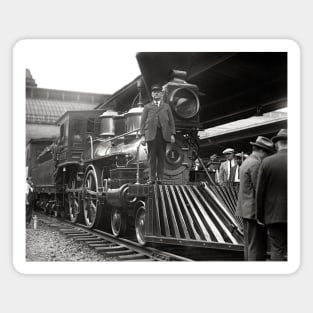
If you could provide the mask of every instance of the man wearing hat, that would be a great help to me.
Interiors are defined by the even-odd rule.
[[[236,153],[235,156],[236,161],[239,166],[241,166],[242,162],[249,156],[245,153],[241,152],[242,153]]]
[[[217,162],[217,158],[218,158],[217,154],[214,154],[210,156],[210,159],[206,166],[209,172],[216,172],[216,170],[215,163]]]
[[[281,129],[276,136],[272,138],[276,148],[277,153],[265,159],[260,167],[256,194],[257,214],[257,218],[259,222],[264,224],[267,226],[269,239],[271,244],[271,260],[287,260],[287,129]]]
[[[153,101],[145,105],[142,115],[141,120],[140,132],[141,138],[141,143],[143,144],[147,143],[148,149],[148,159],[150,171],[150,179],[148,183],[154,183],[157,179],[159,182],[163,179],[164,163],[166,148],[166,143],[175,143],[175,125],[173,115],[170,107],[167,103],[163,102],[162,95],[162,87],[158,84],[153,84],[151,90]]]
[[[220,184],[223,185],[235,181],[236,173],[238,173],[238,166],[236,161],[234,158],[234,149],[230,148],[226,148],[222,153],[223,153],[227,161],[222,162],[220,166],[219,175],[220,175],[219,180]]]
[[[258,136],[255,142],[249,142],[252,146],[252,152],[242,164],[240,168],[240,182],[236,212],[236,215],[243,217],[244,243],[244,252],[245,260],[252,261],[259,261],[266,260],[267,235],[266,228],[257,223],[255,194],[256,190],[258,173],[262,160],[274,152],[274,145],[271,140],[262,136]]]
[[[219,168],[220,164],[219,163],[217,154],[214,154],[210,156],[210,160],[207,164],[206,166],[209,173],[213,181],[214,181],[219,184]]]

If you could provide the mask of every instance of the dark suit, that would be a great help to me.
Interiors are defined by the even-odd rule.
[[[257,219],[268,226],[269,236],[271,240],[271,259],[278,260],[282,260],[287,252],[287,149],[284,149],[269,157],[264,160],[260,167],[258,180],[256,197],[257,205]]]
[[[257,224],[256,217],[256,201],[255,197],[256,193],[257,178],[261,161],[260,157],[252,153],[242,164],[240,168],[240,185],[237,204],[236,215],[241,216],[243,219],[245,248],[245,260],[253,261],[260,260],[266,260],[266,255],[267,237],[266,228]]]
[[[164,162],[166,146],[166,142],[171,142],[171,136],[175,134],[175,125],[173,115],[170,107],[168,104],[161,101],[159,107],[153,102],[148,103],[144,108],[142,115],[141,120],[140,134],[145,137],[148,147],[148,158],[150,169],[150,179],[155,181],[157,175],[159,180],[163,179]]]
[[[140,134],[145,136],[145,140],[148,142],[154,140],[156,136],[158,125],[158,119],[159,119],[162,132],[163,138],[166,142],[171,142],[171,135],[175,135],[176,131],[175,130],[175,125],[173,115],[170,107],[168,104],[161,101],[159,108],[152,102],[148,103],[144,108],[142,115],[141,121]]]

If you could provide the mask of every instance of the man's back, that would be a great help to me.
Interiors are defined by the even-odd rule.
[[[258,157],[252,154],[243,162],[240,168],[240,187],[238,195],[238,200],[236,214],[245,218],[250,218],[255,219],[256,217],[255,198],[255,194],[257,181],[257,177],[261,161]]]
[[[257,199],[258,219],[266,224],[287,222],[287,150],[284,149],[269,157],[264,160],[260,168],[259,178],[257,190]]]

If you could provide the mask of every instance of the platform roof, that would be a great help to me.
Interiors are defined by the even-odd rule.
[[[250,117],[254,115],[273,111],[287,106],[287,53],[281,52],[168,52],[141,52],[137,54],[137,59],[147,90],[155,83],[166,84],[172,69],[187,71],[187,82],[198,85],[200,90],[201,120],[203,127],[207,128]]]
[[[205,158],[212,154],[216,154],[221,155],[223,150],[227,148],[232,148],[237,152],[251,153],[251,147],[250,142],[254,142],[257,136],[265,136],[271,139],[282,128],[287,128],[287,113],[283,112],[271,112],[273,113],[268,113],[261,116],[255,116],[247,119],[243,119],[211,128],[199,132],[200,142],[200,155]]]
[[[60,101],[54,100],[34,99],[28,98],[30,99],[26,99],[26,123],[45,124],[54,124],[64,113],[68,111],[79,110],[90,110],[94,108],[97,104],[84,103],[74,102]]]
[[[107,99],[110,95],[71,91],[40,88],[28,88],[26,90],[26,123],[35,124],[54,124],[65,112],[70,111],[91,110]]]

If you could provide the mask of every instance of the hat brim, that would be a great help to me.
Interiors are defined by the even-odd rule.
[[[273,154],[275,151],[274,149],[268,147],[254,142],[250,142],[251,145],[255,146],[264,150]]]
[[[287,136],[276,136],[271,139],[274,143],[280,140],[287,140]]]

